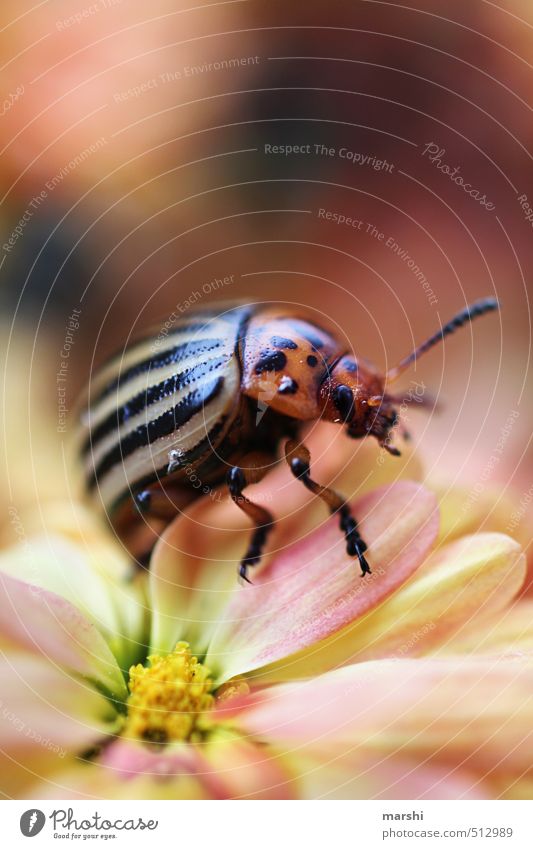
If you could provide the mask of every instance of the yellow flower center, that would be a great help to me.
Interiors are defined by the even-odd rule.
[[[196,742],[203,739],[212,726],[208,713],[214,704],[214,698],[211,694],[213,683],[209,677],[209,671],[191,654],[187,643],[180,641],[168,656],[149,655],[147,667],[139,664],[130,668],[128,711],[123,733],[127,736],[143,740],[163,743],[179,741],[189,741]]]

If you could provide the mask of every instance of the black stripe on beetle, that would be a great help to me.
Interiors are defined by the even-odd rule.
[[[161,353],[147,358],[127,368],[109,383],[105,387],[91,403],[93,408],[113,392],[121,388],[132,379],[145,373],[174,364],[178,364],[187,358],[211,352],[224,345],[224,340],[216,338],[192,340],[174,347]]]
[[[106,436],[134,416],[154,404],[174,394],[181,389],[199,380],[224,365],[227,361],[227,357],[223,356],[200,364],[173,375],[162,382],[153,385],[129,399],[124,405],[113,411],[94,428],[87,438],[82,448],[82,454],[85,455]]]
[[[161,482],[168,477],[168,462],[152,472],[132,481],[119,495],[114,498],[109,508],[111,513],[115,510],[127,499],[131,498],[132,492],[141,492],[154,483]],[[226,425],[226,420],[224,419],[215,424],[203,439],[202,439],[181,457],[180,467],[191,466],[205,454],[209,452],[220,433]],[[195,466],[199,479],[206,475],[206,464],[202,463],[199,467]],[[224,454],[224,441],[218,448],[215,460]],[[212,454],[208,459],[213,462]]]
[[[261,352],[260,358],[257,362],[254,370],[257,375],[267,371],[279,371],[283,369],[287,363],[287,358],[283,351],[275,350],[268,350]]]
[[[178,343],[179,337],[187,333],[198,332],[208,329],[212,322],[203,321],[194,321],[184,322],[182,319],[176,326],[165,329],[164,340],[169,342],[165,349],[172,345],[172,340],[177,340],[174,345]],[[154,340],[154,337],[141,336],[130,343],[127,347],[115,352],[102,362],[100,368],[106,369],[114,365],[120,367],[120,361],[123,359],[125,351],[132,352],[144,346],[149,342]],[[213,317],[218,317],[217,313],[213,312]]]
[[[193,390],[175,406],[168,410],[156,419],[139,426],[129,433],[104,455],[94,470],[88,482],[89,489],[93,489],[101,477],[139,448],[150,445],[159,438],[170,434],[187,423],[195,414],[199,412],[221,392],[224,382],[224,377],[218,377]]]

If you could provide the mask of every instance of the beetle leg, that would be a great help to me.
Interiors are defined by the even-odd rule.
[[[239,574],[241,578],[250,583],[247,573],[248,568],[257,565],[261,558],[266,539],[274,524],[274,518],[268,510],[250,501],[243,493],[245,487],[260,480],[266,470],[266,465],[261,468],[252,461],[256,458],[250,457],[251,467],[234,466],[230,469],[227,476],[227,481],[230,494],[233,501],[255,524],[255,529],[253,533],[247,550],[241,562],[239,569]]]
[[[285,456],[293,475],[303,483],[306,488],[324,501],[332,514],[338,514],[340,518],[340,527],[345,536],[347,553],[353,557],[357,556],[362,570],[362,576],[372,573],[364,554],[368,547],[359,534],[356,520],[352,515],[346,501],[333,489],[320,485],[310,477],[310,453],[306,446],[294,440],[289,440],[285,446]]]
[[[152,489],[146,489],[132,495],[132,499],[135,506],[139,513],[146,518],[161,519],[169,521],[173,519],[178,514],[179,510],[167,493],[161,489],[156,488]]]

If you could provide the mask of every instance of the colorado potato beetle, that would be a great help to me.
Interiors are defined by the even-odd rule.
[[[311,476],[310,453],[298,436],[303,424],[319,418],[344,425],[348,436],[356,439],[372,434],[390,454],[401,453],[391,443],[391,434],[398,421],[398,399],[387,387],[418,357],[464,324],[498,307],[497,299],[485,298],[464,309],[386,374],[345,348],[332,333],[296,309],[276,305],[235,303],[182,316],[165,334],[148,333],[103,365],[90,382],[77,434],[77,451],[82,463],[86,493],[103,508],[116,531],[135,556],[146,543],[146,535],[132,532],[141,517],[167,523],[205,488],[225,483],[234,502],[252,521],[255,527],[238,572],[247,581],[249,568],[258,564],[275,519],[269,511],[243,495],[247,485],[258,482],[277,459],[281,441],[290,471],[338,517],[349,556],[357,558],[364,576],[371,571],[365,555],[368,546],[359,534],[357,522],[345,500],[331,488],[318,484]]]

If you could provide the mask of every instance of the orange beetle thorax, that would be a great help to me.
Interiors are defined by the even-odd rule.
[[[307,319],[284,315],[279,307],[264,310],[252,319],[247,329],[246,336],[241,342],[241,352],[243,368],[242,389],[245,395],[285,416],[304,421],[318,418],[321,414],[320,389],[330,366],[341,353],[338,344],[332,336]]]

